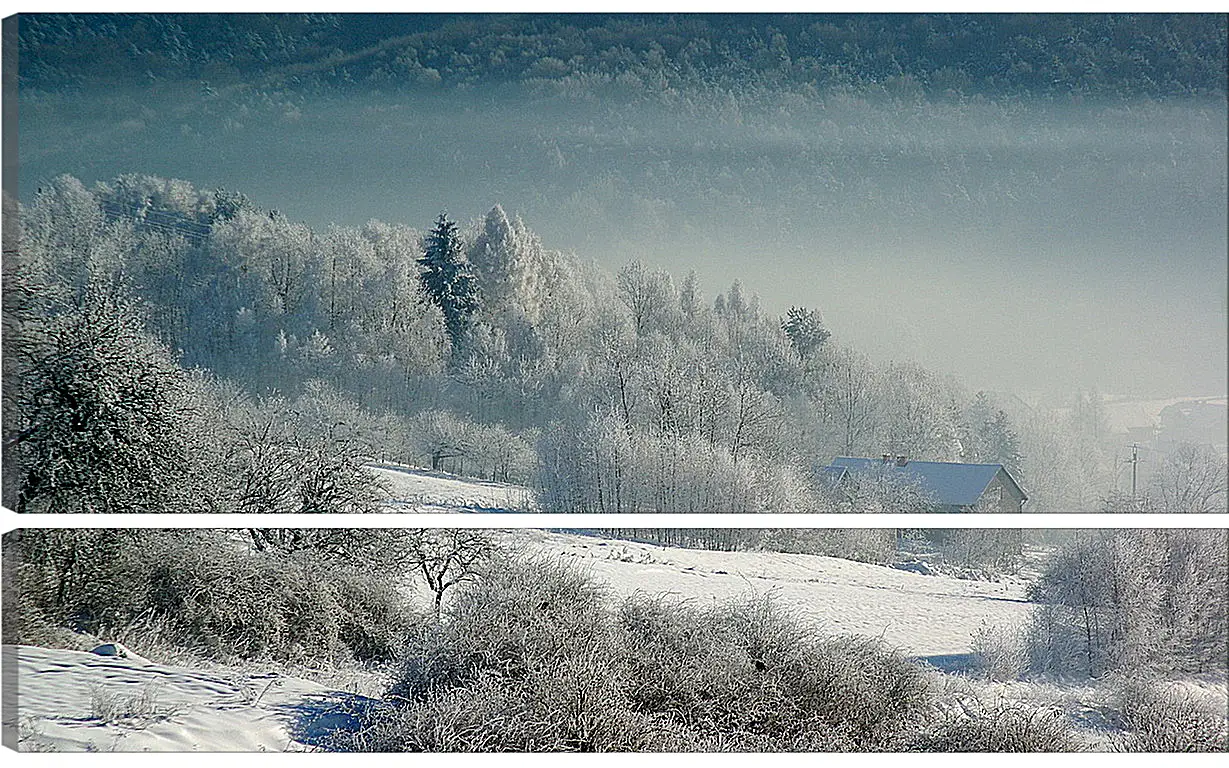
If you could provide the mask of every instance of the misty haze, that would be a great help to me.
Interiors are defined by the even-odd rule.
[[[69,172],[88,184],[138,172],[242,191],[257,203],[313,225],[360,225],[372,218],[424,227],[442,209],[461,219],[475,218],[497,203],[521,216],[549,248],[573,251],[615,272],[632,258],[670,270],[678,280],[692,268],[711,292],[739,279],[775,313],[794,305],[818,306],[837,337],[881,358],[911,359],[985,389],[1055,393],[1081,388],[1153,398],[1223,395],[1226,365],[1226,114],[1222,96],[1090,98],[1084,103],[1028,95],[972,101],[876,98],[859,94],[763,94],[744,101],[680,93],[665,105],[631,89],[624,99],[496,86],[422,93],[280,91],[264,103],[201,83],[208,91],[149,95],[127,87],[24,98],[19,137],[23,199],[56,175]]]
[[[436,507],[448,484],[497,484],[447,508],[584,512],[1029,511],[1213,511],[1224,510],[1227,202],[1224,18],[1216,16],[184,16],[27,15],[9,26],[17,39],[19,187],[11,184],[6,247],[5,502],[22,511],[156,509],[311,511]],[[132,455],[92,457],[78,448],[116,442]]]

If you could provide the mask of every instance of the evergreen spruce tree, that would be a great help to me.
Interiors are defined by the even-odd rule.
[[[795,306],[790,308],[786,317],[781,324],[800,360],[806,361],[830,338],[831,334],[823,325],[817,311]]]
[[[477,282],[466,256],[457,225],[441,213],[435,226],[427,236],[423,257],[419,260],[421,267],[420,278],[428,294],[441,309],[454,351],[458,350],[472,323],[472,318],[479,305]]]

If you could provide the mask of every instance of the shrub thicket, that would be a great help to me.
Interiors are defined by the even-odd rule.
[[[342,748],[382,751],[499,750],[571,751],[680,750],[816,750],[891,748],[929,707],[929,691],[921,670],[874,640],[820,637],[766,597],[704,607],[665,598],[634,597],[615,607],[589,579],[565,567],[544,562],[506,562],[496,566],[487,579],[465,586],[439,623],[420,632],[388,697],[397,703],[375,714],[361,733],[338,737]]]
[[[142,652],[140,633],[126,631],[133,626],[157,627],[158,641],[217,659],[262,659],[323,665],[344,657],[365,660],[391,659],[398,651],[416,616],[390,579],[356,561],[341,562],[308,550],[289,554],[251,551],[246,542],[224,531],[97,530],[24,530],[5,535],[5,557],[12,558],[18,593],[13,620],[5,622],[5,643],[63,642],[62,627],[96,636],[123,633],[135,650]]]
[[[1123,751],[1142,752],[1222,752],[1229,750],[1229,721],[1226,717],[1223,700],[1202,701],[1190,690],[1177,683],[1165,683],[1131,680],[1121,687],[1117,695],[1117,703],[1125,733],[1115,746]]]
[[[1058,710],[1003,704],[988,706],[978,704],[957,714],[943,715],[908,746],[912,750],[930,752],[1060,752],[1081,751],[1081,745],[1075,737],[1072,723]]]

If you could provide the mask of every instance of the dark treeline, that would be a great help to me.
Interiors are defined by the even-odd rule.
[[[1159,96],[1225,93],[1226,23],[1222,14],[960,15],[941,14],[731,15],[406,15],[335,14],[235,15],[203,14],[28,14],[20,21],[20,82],[23,87],[45,89],[113,82],[205,81],[211,88],[245,82],[262,86],[446,88],[527,83],[590,93],[643,93],[659,97],[683,86],[821,88],[848,88],[909,100],[920,96],[1071,95]]]
[[[849,499],[830,497],[815,470],[835,455],[904,454],[916,459],[1001,462],[1038,491],[1034,497],[1059,509],[1064,497],[1046,499],[1046,487],[1080,487],[1060,465],[1055,485],[1028,469],[1017,428],[992,397],[912,364],[876,364],[831,339],[815,309],[795,308],[783,318],[768,314],[736,283],[710,301],[691,274],[678,283],[666,272],[634,261],[614,276],[576,257],[548,250],[521,221],[498,208],[462,227],[442,215],[430,233],[380,222],[316,231],[227,191],[204,192],[178,181],[128,175],[89,189],[68,176],[49,183],[21,213],[19,245],[5,263],[6,502],[24,508],[16,494],[51,499],[62,489],[96,498],[89,508],[137,503],[143,492],[121,493],[115,479],[136,471],[156,497],[161,479],[226,466],[230,494],[205,506],[279,511],[363,507],[373,496],[337,479],[370,459],[393,460],[537,487],[543,508],[554,511],[635,512],[708,512],[926,509],[928,503],[906,489],[866,486]],[[1051,459],[1050,439],[1063,450],[1058,431],[1032,431]],[[1081,434],[1073,421],[1061,435]]]

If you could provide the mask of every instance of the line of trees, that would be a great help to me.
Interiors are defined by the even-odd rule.
[[[207,466],[227,466],[243,488],[209,507],[270,510],[368,508],[376,497],[368,478],[351,487],[336,479],[370,459],[393,460],[537,487],[543,510],[575,512],[731,512],[872,511],[906,502],[869,489],[852,500],[830,497],[815,471],[835,455],[905,454],[914,459],[1002,462],[1029,491],[1032,511],[1074,511],[1095,505],[1105,478],[1102,420],[1091,406],[1058,423],[1031,416],[1017,422],[987,393],[970,393],[957,381],[909,363],[878,364],[835,341],[815,309],[794,306],[781,318],[768,313],[737,282],[708,301],[693,273],[679,283],[666,271],[635,260],[613,275],[579,258],[548,250],[521,221],[498,206],[465,227],[442,214],[428,233],[380,222],[316,231],[227,191],[204,193],[184,183],[130,174],[88,189],[70,176],[53,180],[20,210],[18,246],[5,260],[5,502],[27,509],[171,508],[180,503],[152,486]],[[115,202],[208,225],[208,238],[184,237],[146,226],[140,214],[108,214]],[[128,472],[112,462],[129,460],[149,478],[124,491],[90,475]],[[215,435],[211,464],[187,435]]]

